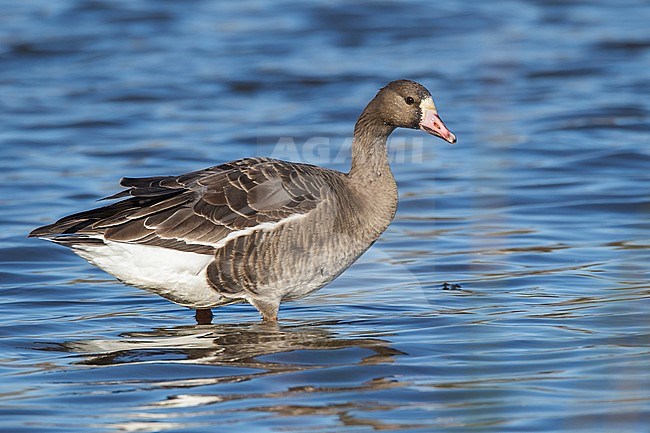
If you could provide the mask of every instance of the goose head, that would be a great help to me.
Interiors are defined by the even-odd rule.
[[[397,80],[390,83],[380,90],[369,106],[380,118],[383,123],[393,128],[401,127],[411,129],[419,129],[438,137],[452,144],[456,142],[456,136],[449,131],[440,117],[430,92],[423,86],[416,82],[408,80]]]

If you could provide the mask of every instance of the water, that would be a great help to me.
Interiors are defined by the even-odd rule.
[[[376,430],[438,432],[647,432],[650,421],[650,169],[649,131],[650,5],[641,1],[386,2],[266,2],[34,0],[2,3],[0,19],[0,225],[0,318],[0,430],[4,432],[142,432],[289,431],[364,432]],[[33,228],[69,213],[95,206],[94,199],[115,193],[119,177],[179,173],[250,155],[276,155],[346,169],[348,138],[357,115],[380,86],[395,78],[416,78],[432,90],[443,119],[460,140],[454,147],[415,131],[397,131],[391,146],[401,198],[397,219],[373,248],[338,280],[304,300],[282,305],[280,326],[262,325],[254,308],[242,304],[218,309],[213,326],[194,326],[191,311],[119,283],[62,248],[24,236]]]

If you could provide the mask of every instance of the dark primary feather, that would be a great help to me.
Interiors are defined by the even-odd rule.
[[[214,254],[214,246],[230,233],[268,222],[276,222],[295,214],[304,214],[315,208],[329,193],[331,182],[341,174],[306,164],[298,164],[265,158],[247,158],[179,176],[165,176],[145,178],[123,178],[119,183],[127,189],[105,199],[129,198],[107,206],[67,216],[52,224],[34,230],[29,236],[49,237],[54,241],[68,246],[98,242],[97,234],[108,240],[159,246],[206,254]]]

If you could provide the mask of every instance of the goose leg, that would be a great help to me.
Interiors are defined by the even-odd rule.
[[[269,301],[257,299],[252,299],[249,301],[261,314],[264,322],[277,322],[277,318],[279,307],[280,301]]]
[[[211,309],[207,308],[209,309],[197,309],[195,313],[195,318],[198,325],[207,325],[211,324],[211,323],[213,316]]]

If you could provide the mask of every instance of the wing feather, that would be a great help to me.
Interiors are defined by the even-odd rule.
[[[341,177],[341,173],[313,166],[263,158],[248,158],[177,176],[162,176],[143,178],[122,178],[120,182],[126,189],[106,199],[130,197],[108,206],[65,217],[53,224],[34,230],[29,236],[46,236],[65,244],[71,244],[71,237],[80,240],[85,237],[96,239],[98,235],[107,240],[160,246],[204,253],[213,253],[219,242],[234,232],[253,228],[263,223],[278,222],[290,216],[307,214],[327,198],[330,189],[325,186]]]

